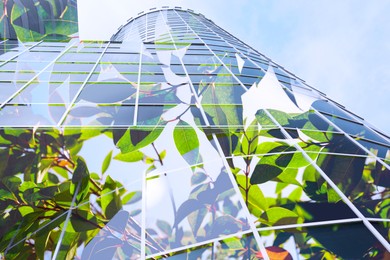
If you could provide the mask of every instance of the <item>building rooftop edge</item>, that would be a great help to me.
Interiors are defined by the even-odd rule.
[[[148,10],[139,12],[137,15],[129,18],[126,23],[118,27],[117,32],[116,32],[111,36],[110,40],[112,41],[115,36],[119,33],[121,29],[136,19],[144,15],[155,12],[163,10],[174,10],[187,11],[192,13],[195,14],[204,16],[204,15],[200,13],[196,13],[193,9],[187,9],[177,6],[172,7],[168,6],[162,6],[160,7],[153,7]]]

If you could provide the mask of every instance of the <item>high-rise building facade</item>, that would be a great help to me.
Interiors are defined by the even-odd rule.
[[[348,111],[302,80],[194,11],[164,7],[152,9],[131,19],[107,42],[79,42],[78,38],[65,42],[21,42],[6,40],[1,43],[4,52],[0,57],[0,211],[0,250],[5,259],[44,258],[67,259],[158,259],[162,258],[183,259],[384,259],[390,257],[389,232],[390,142],[388,136],[368,126],[363,119]]]

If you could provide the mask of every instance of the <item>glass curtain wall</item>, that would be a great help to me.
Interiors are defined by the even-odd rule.
[[[74,38],[68,42],[20,42],[9,40],[0,43],[2,53],[0,57],[0,252],[5,259],[41,258],[64,259],[285,259],[383,259],[389,257],[389,232],[390,144],[389,137],[368,126],[363,119],[350,112],[201,15],[189,10],[167,7],[142,13],[120,28],[109,42],[80,42]]]

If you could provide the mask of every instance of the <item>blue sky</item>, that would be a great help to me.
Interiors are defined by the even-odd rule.
[[[192,9],[203,14],[217,24],[306,81],[310,85],[327,94],[327,96],[363,118],[386,133],[390,135],[390,29],[390,1],[384,0],[367,1],[359,0],[328,1],[322,0],[311,1],[307,0],[243,0],[239,1],[207,0],[190,1],[186,0],[167,1],[149,0],[142,1],[126,0],[79,0],[80,38],[85,39],[108,39],[128,18],[152,7],[169,6],[179,6]]]

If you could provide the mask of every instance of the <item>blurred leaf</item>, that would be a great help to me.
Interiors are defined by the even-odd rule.
[[[191,177],[191,185],[195,185],[200,183],[207,179],[207,175],[205,173],[201,172],[195,172]]]
[[[165,233],[163,234],[166,234],[169,238],[172,234],[172,228],[168,222],[161,220],[157,220],[156,224],[159,229]]]
[[[203,207],[196,211],[190,213],[187,218],[192,230],[194,236],[196,237],[199,229],[208,211],[206,207]]]
[[[134,192],[130,192],[127,194],[122,198],[122,204],[132,204],[137,202],[142,199],[142,192],[140,191],[132,191]]]
[[[239,224],[237,220],[230,216],[220,216],[222,217],[217,217],[213,223],[212,227],[212,231],[211,233],[213,237],[215,237],[221,235],[226,235],[235,233],[241,230],[241,224]]]
[[[239,211],[239,210],[238,206],[234,205],[234,204],[230,199],[229,197],[226,197],[223,202],[223,212],[228,215],[230,215],[234,217],[236,217]]]
[[[204,205],[197,200],[193,199],[188,199],[190,200],[186,200],[183,204],[181,204],[176,213],[174,226],[177,226],[184,218],[188,217],[189,214],[206,206],[204,206]]]

